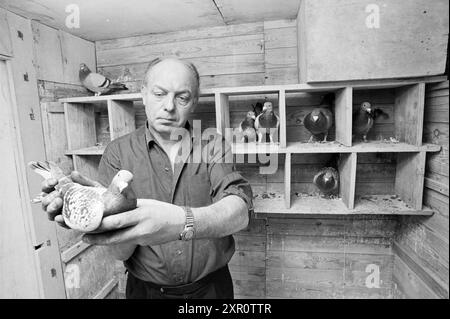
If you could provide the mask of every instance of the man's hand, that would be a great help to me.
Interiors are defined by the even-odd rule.
[[[185,220],[185,212],[181,207],[168,203],[150,199],[138,199],[136,209],[121,213],[104,217],[100,225],[95,234],[87,234],[83,236],[83,241],[93,244],[102,245],[106,245],[126,243],[140,245],[157,245],[176,240],[184,228]]]
[[[65,228],[70,229],[65,223],[61,213],[63,205],[63,201],[62,196],[65,194],[61,194],[59,191],[55,190],[55,186],[57,185],[58,181],[53,178],[42,181],[42,208],[47,214],[49,220],[54,221],[60,226]],[[102,187],[101,184],[86,177],[82,175],[77,171],[73,171],[70,176],[73,182],[77,183],[84,186]]]

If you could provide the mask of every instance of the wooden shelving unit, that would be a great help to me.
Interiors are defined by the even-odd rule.
[[[282,154],[284,158],[284,197],[255,198],[255,212],[260,215],[269,216],[340,215],[431,215],[432,210],[422,205],[426,152],[439,152],[440,146],[432,144],[422,144],[425,83],[445,81],[445,77],[427,77],[410,79],[396,80],[359,81],[332,83],[236,87],[210,89],[201,91],[201,97],[214,97],[217,130],[232,142],[230,126],[230,97],[246,95],[276,95],[275,111],[280,117],[279,142],[274,144],[262,143],[245,144],[241,143],[232,143],[232,149],[235,154]],[[133,102],[142,100],[140,93],[118,95],[66,98],[59,101],[64,103],[69,150],[65,154],[73,157],[75,169],[95,177],[99,159],[106,145],[97,145],[93,104],[103,103],[107,106],[111,140],[135,130]],[[286,101],[289,94],[304,93],[327,93],[332,91],[336,96],[334,112],[335,116],[334,141],[312,143],[288,138]],[[366,143],[352,141],[352,115],[354,107],[353,99],[356,93],[364,90],[393,90],[394,94],[392,130],[396,140],[372,140]],[[291,186],[292,169],[291,160],[293,154],[339,154],[340,191],[339,198],[331,199],[305,194],[292,193]],[[368,153],[396,153],[395,190],[393,194],[373,194],[361,196],[356,193],[356,175],[359,155]]]

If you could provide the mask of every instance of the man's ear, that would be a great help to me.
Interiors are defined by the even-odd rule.
[[[199,98],[200,97],[196,96],[193,101],[192,106],[190,109],[190,113],[196,112],[195,111],[197,108],[199,100]]]
[[[144,106],[145,105],[147,104],[147,90],[146,86],[142,85],[141,88],[141,93]]]

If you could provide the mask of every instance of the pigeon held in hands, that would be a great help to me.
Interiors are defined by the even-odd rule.
[[[239,130],[242,135],[241,143],[242,142],[255,142],[256,140],[255,119],[256,119],[255,112],[253,111],[248,111],[246,115],[246,118],[241,122],[239,126]]]
[[[271,143],[274,143],[274,136],[273,138],[274,133],[278,132],[278,130],[280,123],[279,117],[275,114],[273,110],[273,106],[271,102],[265,102],[263,106],[262,113],[256,117],[255,123],[255,127],[257,131],[258,135],[258,141],[261,142],[263,141],[262,136],[265,135],[269,135],[269,139]]]
[[[339,186],[339,173],[335,168],[331,167],[325,167],[318,172],[314,177],[313,182],[319,189],[322,192],[327,195],[338,192]]]
[[[128,90],[128,88],[123,84],[119,82],[113,82],[109,79],[103,75],[98,73],[93,72],[88,68],[86,64],[82,63],[79,70],[79,79],[83,86],[90,91],[95,93],[95,96],[98,96],[102,94],[112,93],[112,92],[120,90]]]
[[[390,117],[383,110],[376,108],[374,110],[369,102],[363,102],[357,110],[353,115],[353,119],[352,130],[353,136],[362,136],[364,142],[367,142],[367,136],[374,124],[375,119],[381,116],[384,118]]]
[[[320,134],[324,134],[323,142],[327,141],[329,131],[333,124],[333,116],[332,112],[328,109],[324,108],[315,108],[314,110],[306,115],[304,119],[304,125],[307,130],[312,134],[308,142],[312,142],[314,137]]]
[[[63,172],[55,163],[49,161],[47,162],[33,161],[27,164],[32,170],[46,179],[53,178],[59,182],[54,188],[62,195],[63,203],[62,214],[64,221],[70,228],[84,232],[89,232],[98,228],[106,211],[110,214],[122,212],[136,208],[136,199],[127,199],[122,194],[123,190],[128,186],[133,177],[131,172],[124,170],[119,171],[114,177],[109,187],[107,188],[100,186],[85,186],[74,182],[69,176],[65,176]],[[42,198],[38,197],[31,201],[35,203],[40,202]]]

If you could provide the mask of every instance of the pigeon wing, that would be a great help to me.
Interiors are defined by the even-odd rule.
[[[83,82],[83,85],[90,90],[96,92],[102,92],[108,89],[111,83],[109,79],[102,75],[98,73],[95,73],[91,72],[85,79]]]

